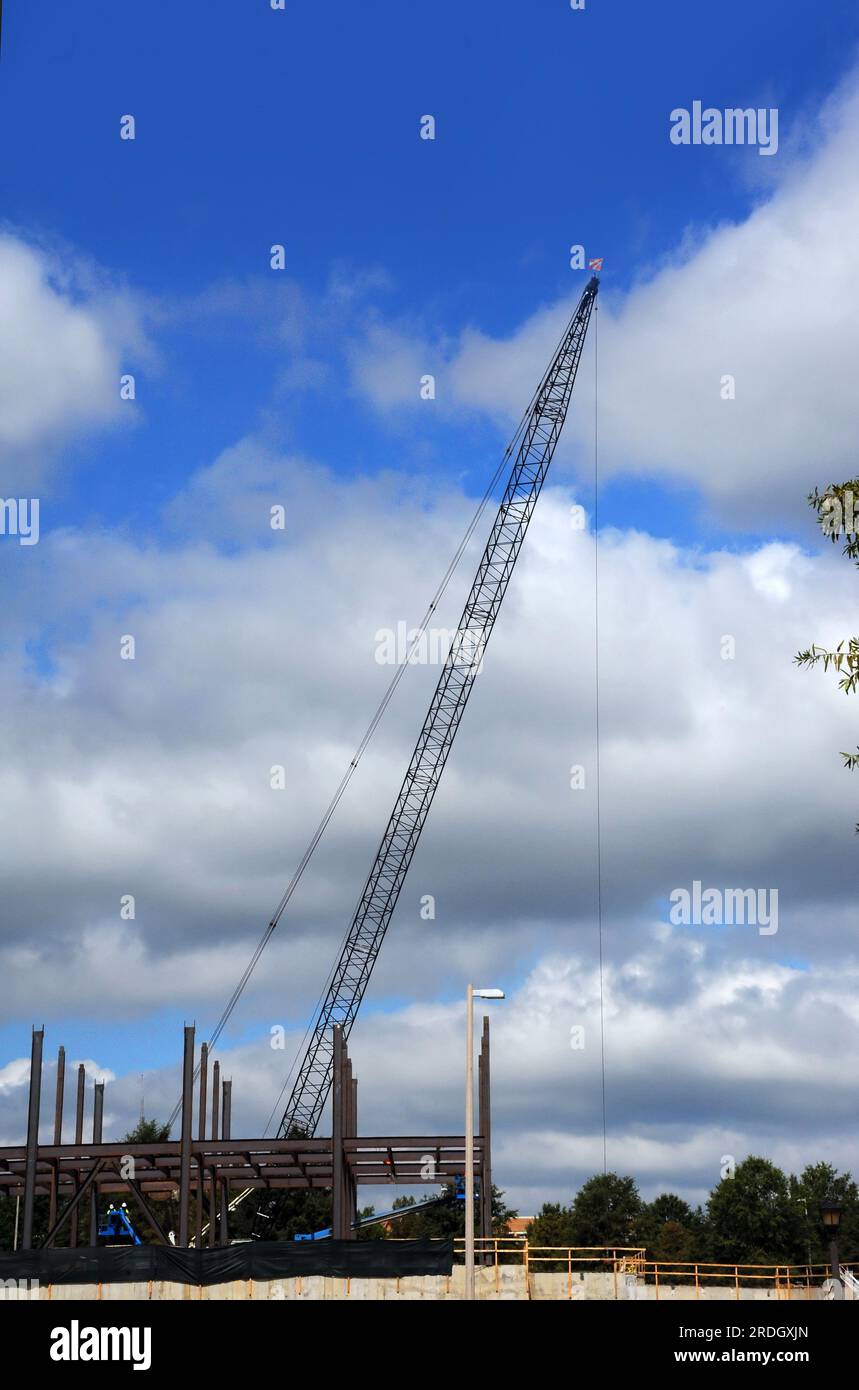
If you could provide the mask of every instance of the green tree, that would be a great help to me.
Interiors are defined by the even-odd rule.
[[[845,1261],[859,1260],[859,1188],[849,1173],[840,1174],[833,1166],[825,1162],[807,1165],[798,1178],[792,1176],[789,1181],[792,1196],[799,1209],[803,1225],[803,1250],[810,1263],[829,1263],[829,1238],[824,1233],[820,1213],[821,1201],[838,1200],[842,1208],[838,1241],[840,1257]]]
[[[859,566],[859,532],[856,528],[859,521],[859,478],[839,484],[831,484],[822,495],[816,488],[808,497],[808,503],[816,513],[821,530],[834,543],[843,536],[842,553]],[[825,672],[832,667],[839,676],[838,687],[847,694],[854,693],[859,687],[859,637],[850,637],[841,640],[834,649],[814,644],[794,657],[796,665],[809,669],[822,663]],[[854,753],[842,751],[840,755],[846,768],[853,771],[859,764],[859,746]],[[859,833],[859,822],[855,828]]]
[[[637,1240],[644,1245],[650,1259],[678,1263],[690,1263],[701,1257],[704,1220],[701,1210],[693,1210],[690,1205],[674,1193],[663,1193],[643,1208],[636,1226]]]
[[[669,1264],[675,1267],[693,1264],[698,1257],[698,1239],[696,1233],[688,1227],[679,1222],[669,1219],[660,1226],[652,1247],[652,1259]],[[686,1271],[683,1277],[688,1277],[690,1272]]]
[[[642,1210],[642,1202],[633,1177],[622,1177],[614,1173],[596,1174],[585,1182],[573,1201],[571,1227],[573,1244],[584,1247],[589,1246],[628,1247],[636,1244],[637,1226]]]
[[[762,1157],[750,1156],[738,1165],[733,1176],[723,1178],[710,1194],[708,1205],[708,1243],[712,1260],[727,1263],[768,1264],[804,1262],[803,1223],[798,1203],[794,1200],[787,1177],[778,1167]]]
[[[696,1214],[688,1203],[678,1195],[670,1192],[661,1194],[651,1203],[645,1205],[644,1212],[652,1217],[656,1222],[664,1222],[673,1221],[690,1227],[694,1222]]]
[[[527,1228],[527,1239],[531,1245],[545,1247],[568,1247],[575,1244],[572,1208],[559,1204],[545,1203]]]
[[[155,1120],[142,1117],[134,1129],[123,1136],[121,1143],[160,1143],[168,1140],[170,1133],[170,1123],[163,1124]]]

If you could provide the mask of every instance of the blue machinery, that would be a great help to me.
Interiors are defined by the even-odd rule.
[[[413,1204],[396,1208],[356,1220],[351,1223],[351,1229],[354,1230],[388,1220],[395,1220],[432,1207],[444,1199],[444,1194],[435,1196]],[[310,1234],[299,1234],[294,1237],[294,1241],[315,1241],[331,1238],[333,1228],[329,1227]],[[457,1200],[465,1201],[464,1179],[458,1176],[454,1181],[455,1196]],[[479,1179],[475,1179],[475,1197],[479,1196]]]
[[[141,1242],[130,1220],[126,1204],[122,1203],[118,1208],[110,1204],[107,1212],[104,1225],[98,1228],[98,1237],[108,1245],[127,1244],[140,1245]]]

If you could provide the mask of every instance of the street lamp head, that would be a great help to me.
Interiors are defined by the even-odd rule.
[[[504,992],[500,989],[494,988],[475,988],[472,992],[474,997],[489,1000],[503,1000],[505,996]]]
[[[841,1203],[833,1200],[825,1200],[820,1203],[819,1209],[822,1222],[830,1231],[836,1232],[840,1224],[841,1212],[842,1208]]]

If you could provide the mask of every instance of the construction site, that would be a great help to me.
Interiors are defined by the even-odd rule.
[[[493,1222],[490,1022],[482,1017],[475,1084],[474,1004],[502,996],[498,989],[467,986],[465,1125],[452,1122],[447,1134],[364,1134],[348,1042],[453,745],[567,416],[600,284],[592,275],[412,641],[419,644],[467,546],[497,491],[502,493],[473,581],[394,805],[320,1001],[275,1136],[234,1136],[232,1082],[222,1077],[216,1046],[409,663],[402,660],[215,1029],[198,1050],[194,1026],[184,1027],[181,1098],[173,1115],[179,1133],[130,1144],[103,1135],[104,1081],[90,1088],[83,1064],[75,1076],[74,1135],[67,1134],[65,1049],[58,1049],[51,1139],[44,1141],[51,1105],[42,1095],[44,1028],[33,1029],[25,1139],[0,1149],[0,1195],[15,1201],[14,1249],[0,1255],[0,1276],[10,1297],[61,1299],[482,1299],[811,1301],[831,1298],[839,1273],[822,1264],[760,1266],[651,1260],[643,1247],[546,1247]],[[331,1225],[284,1240],[272,1239],[279,1205],[288,1193],[330,1193]],[[397,1221],[443,1200],[461,1203],[464,1233],[447,1239],[397,1239]],[[420,1201],[361,1216],[361,1187],[421,1188],[443,1189]],[[35,1239],[34,1215],[38,1201],[47,1202],[47,1230]],[[846,1298],[858,1289],[853,1270],[844,1267],[840,1276]],[[237,1234],[234,1223],[250,1211],[254,1219]],[[369,1227],[384,1229],[386,1239],[365,1239]],[[167,1199],[175,1200],[175,1222],[164,1215]]]
[[[473,1100],[473,1002],[502,992],[468,988],[466,1131],[443,1135],[361,1135],[357,1093],[347,1045],[474,684],[565,421],[599,286],[593,274],[412,642],[419,643],[454,572],[499,485],[503,495],[397,798],[316,1014],[275,1138],[233,1138],[231,1081],[222,1081],[214,1047],[286,908],[409,662],[401,662],[210,1040],[196,1053],[194,1027],[185,1027],[178,1139],[138,1145],[109,1142],[103,1134],[104,1082],[94,1084],[90,1134],[84,1134],[85,1069],[78,1069],[74,1141],[64,1141],[65,1052],[58,1054],[52,1145],[40,1143],[43,1029],[33,1030],[26,1144],[0,1150],[0,1192],[16,1200],[15,1250],[6,1259],[7,1281],[35,1279],[54,1296],[86,1279],[101,1290],[122,1279],[151,1291],[183,1255],[188,1289],[218,1288],[240,1269],[248,1282],[264,1285],[297,1271],[298,1280],[323,1278],[329,1267],[350,1284],[364,1272],[374,1278],[447,1278],[449,1289],[454,1265],[453,1242],[359,1241],[358,1190],[362,1185],[443,1186],[463,1203],[465,1221],[462,1297],[475,1297],[475,1269],[495,1294],[501,1245],[492,1228],[489,1018],[483,1020],[479,1059],[476,1133]],[[317,1189],[331,1191],[332,1226],[291,1244],[269,1240],[281,1193]],[[255,1221],[249,1238],[231,1242],[230,1213],[252,1201]],[[157,1210],[157,1198],[178,1194],[176,1231],[165,1230]],[[38,1197],[49,1199],[48,1230],[34,1250],[34,1206]],[[129,1215],[129,1203],[150,1234],[144,1245]],[[412,1207],[373,1217],[373,1224],[392,1224]],[[330,1138],[317,1134],[330,1095]],[[145,1281],[132,1276],[165,1257]]]

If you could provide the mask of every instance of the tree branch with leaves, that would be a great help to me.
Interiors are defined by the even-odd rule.
[[[859,478],[839,484],[830,484],[822,494],[816,487],[808,497],[808,503],[816,513],[822,532],[834,543],[843,538],[842,553],[859,567]],[[842,639],[833,650],[816,644],[794,656],[795,665],[808,669],[822,664],[825,673],[832,669],[839,675],[838,686],[846,694],[855,693],[859,685],[859,636]],[[859,766],[859,745],[853,753],[841,751],[846,769],[852,770]],[[855,827],[859,834],[859,822]]]

